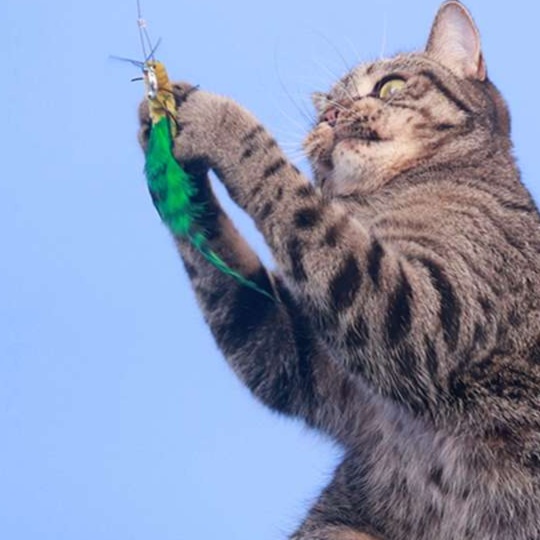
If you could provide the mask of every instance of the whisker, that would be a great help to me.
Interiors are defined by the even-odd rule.
[[[332,81],[339,81],[342,77],[342,75],[338,75],[325,64],[322,61],[318,60],[316,62],[316,66],[321,69],[325,71],[332,79]]]
[[[333,99],[327,99],[328,103],[329,103],[337,108],[338,110],[343,111],[347,111],[348,109],[348,107],[347,107],[338,101]]]
[[[359,51],[354,45],[348,37],[345,41],[347,45],[351,51],[354,57],[356,62],[360,62],[360,59],[362,56]]]
[[[303,149],[301,145],[298,141],[292,142],[290,142],[279,140],[279,146],[285,150],[287,150],[291,152],[299,153],[303,153]]]
[[[302,100],[295,99],[291,92],[286,89],[284,85],[281,85],[282,90],[285,94],[289,101],[293,106],[295,111],[299,114],[301,119],[306,123],[304,124],[297,118],[293,116],[285,109],[281,103],[276,103],[280,113],[302,130],[305,130],[307,126],[313,125],[314,121],[314,115],[302,97]]]
[[[347,72],[351,71],[352,67],[343,54],[339,48],[320,30],[316,30],[315,33],[319,35],[334,51],[338,56],[342,62]]]
[[[311,124],[312,120],[311,115],[301,106],[298,103],[294,98],[286,86],[283,79],[281,72],[279,68],[277,57],[277,52],[274,48],[274,67],[278,80],[281,89],[285,94],[294,107],[307,122]]]
[[[386,51],[387,44],[388,24],[388,15],[386,11],[385,12],[383,16],[383,34],[381,44],[381,48],[380,52],[379,59],[383,59],[385,55]]]
[[[303,151],[296,148],[297,149],[289,150],[291,149],[288,150],[284,149],[284,150],[287,154],[287,155],[293,159],[302,159],[306,157],[304,152]]]
[[[301,115],[301,119],[294,116],[288,111],[286,110],[280,102],[275,102],[276,107],[279,112],[286,120],[290,122],[298,129],[300,133],[305,133],[306,129],[314,123],[314,119],[312,114],[306,110],[305,105],[301,106],[297,101],[294,100],[292,101],[295,111]],[[289,98],[292,99],[292,96],[289,95]]]
[[[359,93],[358,88],[356,96],[354,95],[344,82],[343,80],[339,80],[336,84],[341,90],[343,90],[347,97],[352,101],[353,101],[358,97]]]
[[[301,149],[301,142],[305,137],[305,133],[300,135],[288,133],[284,133],[277,136],[280,146],[286,146],[292,149]]]

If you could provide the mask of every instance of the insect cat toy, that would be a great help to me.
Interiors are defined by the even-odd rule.
[[[199,209],[188,218],[229,268],[256,286],[257,291],[217,269],[183,230],[169,224],[205,319],[231,368],[258,399],[275,411],[298,418],[335,439],[345,451],[333,478],[291,539],[303,540],[540,540],[540,216],[522,182],[513,157],[508,108],[488,77],[477,28],[465,6],[454,0],[439,7],[425,50],[357,66],[327,92],[314,95],[317,121],[303,144],[313,167],[313,183],[291,164],[270,134],[252,115],[231,100],[185,84],[170,84],[153,60],[145,63],[147,85],[164,103],[149,95],[140,108],[140,141],[146,152],[149,186],[162,219],[185,219],[175,197],[180,167],[194,187],[188,198]],[[212,169],[235,202],[251,216],[273,254],[278,269],[269,271],[241,236],[215,197],[207,175]]]
[[[209,245],[201,218],[206,203],[201,197],[197,197],[199,189],[193,182],[191,177],[177,162],[173,153],[173,138],[177,134],[178,126],[176,119],[176,104],[172,86],[164,64],[155,60],[155,52],[160,41],[153,47],[145,23],[141,16],[140,2],[138,2],[138,22],[142,49],[145,58],[144,62],[124,58],[114,57],[132,63],[141,69],[143,76],[131,80],[144,80],[150,123],[145,153],[146,157],[145,170],[149,191],[158,214],[174,236],[186,238],[201,254],[208,262],[243,285],[273,299],[269,292],[262,289],[226,264],[223,260]],[[148,45],[150,53],[145,52]]]

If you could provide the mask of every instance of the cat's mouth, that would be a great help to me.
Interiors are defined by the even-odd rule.
[[[368,145],[382,143],[389,141],[391,139],[383,138],[380,134],[373,130],[369,130],[364,132],[360,134],[349,135],[340,137],[336,137],[334,148],[338,146],[354,147],[354,146],[359,144]]]
[[[360,147],[365,148],[374,145],[378,145],[390,141],[391,139],[383,137],[376,131],[370,128],[366,128],[355,133],[334,133],[334,138],[333,143],[326,152],[318,156],[318,165],[321,170],[329,172],[333,170],[335,166],[335,160],[339,154],[345,153],[348,154],[357,154]]]
[[[361,128],[357,128],[353,130],[339,130],[335,132],[335,141],[336,145],[343,142],[356,143],[354,142],[379,143],[389,140],[380,135],[375,129],[368,127],[363,127]]]
[[[384,139],[377,130],[362,119],[363,120],[348,121],[341,123],[338,122],[333,129],[334,135],[336,142],[348,139],[354,140],[374,142],[382,142]]]
[[[350,138],[358,140],[373,142],[382,142],[384,139],[374,130],[369,128],[365,128],[360,134],[356,134]]]

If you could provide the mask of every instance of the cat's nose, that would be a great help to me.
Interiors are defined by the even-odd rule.
[[[335,127],[339,114],[339,109],[336,107],[331,107],[325,111],[322,117],[322,120],[328,123],[331,127]]]

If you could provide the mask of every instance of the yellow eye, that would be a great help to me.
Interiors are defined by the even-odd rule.
[[[387,99],[391,97],[398,92],[403,89],[406,84],[405,80],[398,78],[394,78],[385,82],[380,88],[378,94],[380,99]]]

